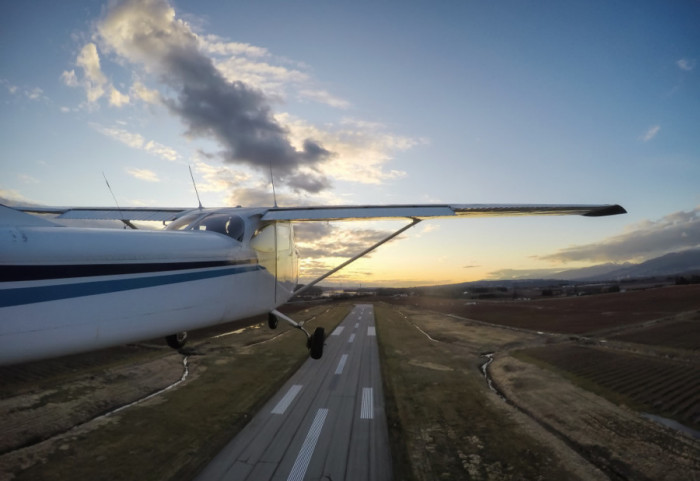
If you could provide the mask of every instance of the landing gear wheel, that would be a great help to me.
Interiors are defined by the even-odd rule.
[[[187,331],[183,331],[178,333],[171,335],[166,336],[166,341],[169,346],[174,349],[178,350],[182,348],[186,344],[187,340]]]
[[[322,357],[325,338],[324,327],[317,327],[312,335],[308,338],[308,346],[310,353],[310,357],[313,359],[319,359]]]
[[[268,315],[268,325],[270,329],[276,329],[278,325],[278,319],[274,314],[270,313]]]

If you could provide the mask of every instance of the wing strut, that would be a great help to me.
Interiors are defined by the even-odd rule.
[[[362,257],[410,228],[421,222],[421,219],[413,218],[411,223],[403,227],[360,253],[331,270],[295,291],[294,291],[293,296],[297,295],[312,287],[326,278]]]

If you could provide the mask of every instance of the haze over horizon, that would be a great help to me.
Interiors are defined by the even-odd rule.
[[[700,29],[700,3],[688,0],[670,4],[658,1],[619,5],[601,1],[575,5],[548,2],[530,5],[519,2],[386,2],[378,3],[257,2],[250,4],[153,0],[101,2],[16,2],[5,5],[0,23],[3,43],[0,89],[2,131],[0,197],[9,201],[57,205],[114,205],[101,173],[105,173],[121,206],[197,206],[187,167],[191,165],[204,206],[273,204],[269,177],[272,166],[279,204],[522,203],[620,203],[630,214],[597,219],[574,217],[504,218],[425,222],[334,278],[335,282],[402,286],[479,280],[499,272],[581,267],[604,262],[637,262],[671,252],[700,246]],[[353,224],[349,228],[335,224],[304,225],[299,228],[303,281],[380,237],[399,223]]]

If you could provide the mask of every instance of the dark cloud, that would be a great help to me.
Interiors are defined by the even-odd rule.
[[[239,81],[230,82],[217,70],[212,60],[200,50],[197,38],[186,22],[176,18],[173,8],[164,0],[129,0],[113,4],[99,26],[99,31],[106,46],[128,61],[142,64],[147,71],[154,73],[175,93],[174,97],[164,99],[164,105],[186,125],[188,136],[212,138],[223,147],[222,156],[226,162],[244,163],[256,168],[268,169],[271,165],[277,175],[289,177],[295,189],[316,192],[328,187],[321,177],[306,183],[298,181],[300,167],[312,167],[333,154],[312,139],[305,140],[300,151],[290,143],[289,133],[273,116],[268,100],[263,93]]]
[[[294,227],[296,241],[309,243],[317,241],[332,234],[337,229],[329,223],[323,222],[309,222],[305,223],[297,223]]]
[[[670,214],[657,221],[646,221],[636,225],[623,234],[606,239],[600,242],[567,248],[550,255],[538,257],[543,260],[564,262],[581,261],[607,262],[642,261],[668,253],[700,246],[700,218],[698,214],[700,207],[688,212],[682,211]]]
[[[302,191],[312,193],[318,193],[331,187],[332,183],[326,176],[299,172],[288,176],[283,181],[296,192]]]

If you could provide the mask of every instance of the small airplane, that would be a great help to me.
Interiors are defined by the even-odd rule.
[[[269,327],[276,328],[280,319],[305,333],[311,358],[321,358],[326,333],[319,327],[310,335],[303,326],[277,310],[280,305],[422,221],[431,218],[463,218],[489,216],[560,215],[606,216],[627,213],[620,205],[574,205],[432,204],[299,207],[189,209],[169,208],[102,208],[0,207],[0,365],[37,360],[165,336],[171,348],[181,348],[186,338],[186,331],[267,313]],[[364,220],[371,219],[405,219],[411,222],[310,283],[298,288],[298,254],[294,241],[293,222]],[[39,215],[52,214],[60,219],[118,220],[131,229],[65,227]],[[134,221],[161,221],[168,224],[163,230],[135,229]]]

